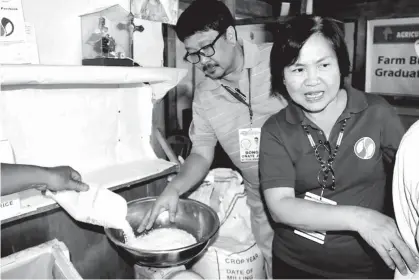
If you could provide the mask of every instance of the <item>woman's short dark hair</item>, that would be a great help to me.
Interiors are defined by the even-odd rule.
[[[211,29],[219,32],[223,32],[230,26],[235,26],[235,21],[228,7],[222,2],[218,0],[195,0],[190,4],[180,16],[176,25],[175,30],[179,40],[183,42],[186,38],[193,35],[198,32],[207,31]]]
[[[289,100],[289,94],[284,84],[284,69],[289,66],[295,63],[304,44],[313,34],[321,34],[329,41],[336,54],[341,75],[340,88],[344,87],[344,79],[349,75],[350,69],[350,60],[346,44],[344,38],[344,34],[340,26],[338,21],[331,18],[325,18],[313,15],[300,15],[291,19],[279,27],[278,33],[275,37],[271,53],[270,65],[271,75],[271,88],[273,96],[279,94]]]

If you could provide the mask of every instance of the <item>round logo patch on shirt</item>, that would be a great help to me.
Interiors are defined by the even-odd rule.
[[[375,150],[376,146],[374,141],[369,137],[362,137],[355,143],[354,148],[354,152],[358,158],[367,160],[372,158],[375,152]]]

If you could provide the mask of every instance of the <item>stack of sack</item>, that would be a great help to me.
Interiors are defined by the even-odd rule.
[[[214,243],[209,246],[206,251],[193,265],[191,269],[206,279],[261,279],[265,277],[263,256],[259,248],[256,244],[251,228],[250,215],[250,209],[246,203],[246,194],[243,179],[239,173],[231,169],[223,168],[218,168],[210,171],[203,183],[199,186],[197,190],[190,194],[189,198],[197,200],[213,208],[217,213],[221,223],[220,229]]]

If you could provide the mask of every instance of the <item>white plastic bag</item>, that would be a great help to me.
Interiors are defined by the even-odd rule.
[[[186,269],[184,265],[164,268],[159,268],[143,266],[136,264],[134,265],[135,279],[165,279],[169,276],[175,272],[181,271],[185,271]]]
[[[61,191],[54,193],[48,190],[46,191],[46,195],[52,198],[74,218],[78,221],[97,225],[109,228],[123,229],[126,227],[127,203],[123,197],[105,188],[101,188],[90,184],[89,190],[85,192],[67,191]]]
[[[194,192],[189,197],[211,206],[217,213],[221,222],[221,226],[216,241],[212,244],[198,261],[193,265],[192,270],[196,272],[206,279],[258,279],[265,278],[264,265],[264,260],[260,249],[256,244],[251,228],[250,217],[250,209],[246,202],[246,194],[242,178],[239,173],[229,169],[221,168],[210,171],[203,184]]]

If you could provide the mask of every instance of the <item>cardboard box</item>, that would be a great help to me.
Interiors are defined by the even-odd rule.
[[[55,239],[48,242],[15,253],[1,259],[1,279],[82,279],[81,277],[70,261],[70,258],[68,249],[64,243]]]

